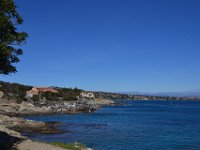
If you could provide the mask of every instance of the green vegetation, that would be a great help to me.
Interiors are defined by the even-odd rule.
[[[50,101],[58,101],[63,99],[61,94],[57,93],[47,92],[42,92],[41,94],[40,92],[41,98],[45,98]],[[38,99],[39,99],[39,98],[38,97]]]
[[[77,98],[80,94],[82,90],[83,92],[83,90],[76,88],[72,89],[74,88],[57,88],[59,87],[55,88],[58,90],[58,93],[46,92],[41,93],[41,98],[46,98],[47,100],[54,101],[64,100],[65,101],[73,101],[79,99]]]
[[[35,102],[38,102],[39,100],[39,96],[37,95],[33,95],[32,99],[34,103]]]
[[[83,145],[79,143],[68,143],[56,142],[53,142],[49,143],[49,144],[59,147],[69,150],[82,150],[87,148]]]
[[[16,10],[16,5],[15,5],[13,0],[0,0],[0,74],[7,74],[14,73],[17,71],[15,65],[14,67],[13,63],[17,63],[21,60],[18,57],[18,56],[23,54],[23,52],[21,48],[19,47],[25,44],[25,41],[28,36],[27,33],[23,32],[19,32],[17,29],[17,25],[19,25],[23,23],[23,20]]]
[[[12,83],[4,82],[0,81],[0,91],[2,91],[4,93],[3,98],[5,98],[9,100],[12,99],[12,100],[16,100],[17,102],[21,102],[25,99],[26,91],[31,90],[32,86],[22,85],[23,84]]]
[[[77,98],[83,90],[76,88],[65,88],[55,87],[56,90],[58,90],[58,93],[46,92],[39,93],[39,95],[33,95],[32,100],[35,102],[39,101],[40,99],[44,99],[44,98],[49,101],[70,101],[77,100]],[[10,100],[15,100],[19,103],[20,103],[25,100],[26,100],[25,95],[26,97],[26,92],[32,89],[32,86],[22,85],[23,84],[12,83],[0,81],[0,91],[2,91],[4,93],[3,98]]]
[[[77,88],[71,89],[73,88],[59,88],[58,91],[58,93],[63,99],[64,100],[68,101],[73,100],[77,100],[77,95],[78,97],[83,90]]]

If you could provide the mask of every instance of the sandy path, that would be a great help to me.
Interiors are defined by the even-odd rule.
[[[17,150],[64,150],[64,149],[57,147],[55,147],[55,146],[43,143],[30,141],[31,140],[27,140],[22,142],[16,146]]]

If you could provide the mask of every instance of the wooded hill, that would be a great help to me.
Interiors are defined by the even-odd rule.
[[[28,100],[26,98],[26,92],[31,90],[34,87],[32,86],[19,84],[17,83],[12,83],[0,81],[0,91],[4,92],[3,93],[3,97],[2,98],[10,100],[15,100],[20,103],[20,102]],[[64,100],[66,101],[77,100],[77,98],[83,90],[76,88],[70,88],[52,87],[54,88],[59,92],[57,93],[46,92],[40,93],[40,98],[46,97],[45,98],[48,100]],[[35,101],[39,100],[39,96],[34,96],[33,99]]]

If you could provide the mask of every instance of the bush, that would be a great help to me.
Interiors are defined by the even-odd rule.
[[[59,93],[45,92],[41,93],[41,95],[42,99],[44,97],[48,100],[52,101],[56,101],[60,100],[60,97],[62,97]]]
[[[32,86],[28,86],[15,83],[11,83],[0,81],[0,92],[1,90],[4,94],[3,98],[12,99],[16,100],[18,102],[22,102],[24,99],[25,98],[26,92],[27,91],[32,89]]]
[[[59,88],[58,90],[59,96],[60,94],[62,98],[63,96],[63,100],[70,101],[77,100],[77,98],[83,90],[77,88],[71,89],[73,88]]]

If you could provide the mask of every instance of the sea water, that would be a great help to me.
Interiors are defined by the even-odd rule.
[[[79,142],[84,144],[97,150],[200,150],[200,101],[138,101],[125,100],[121,101],[124,105],[120,106],[110,106],[104,107],[92,113],[66,114],[43,116],[26,117],[29,119],[43,121],[58,121],[64,123],[59,127],[66,132],[63,134],[49,134],[51,135],[37,134],[31,135],[30,138],[41,141],[56,141],[68,143],[75,142]]]

